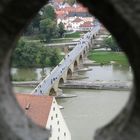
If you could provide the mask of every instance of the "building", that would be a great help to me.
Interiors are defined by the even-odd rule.
[[[90,15],[87,9],[88,8],[83,7],[81,4],[77,3],[76,3],[72,6],[67,3],[64,3],[60,2],[58,7],[55,10],[57,17],[57,23],[58,25],[61,21],[64,24],[65,30],[70,31],[89,31],[91,28],[91,26],[89,26],[93,24],[88,25],[87,24],[87,22],[89,22],[93,23],[95,19],[92,15]],[[86,27],[87,25],[89,27]]]
[[[84,23],[80,25],[79,29],[82,31],[90,31],[93,27],[93,25],[94,27],[93,22],[91,22],[87,21],[89,22],[84,22]]]
[[[58,105],[54,97],[50,96],[40,96],[25,94],[16,94],[16,97],[19,104],[26,114],[30,117],[32,121],[38,125],[51,130],[51,136],[49,140],[71,140],[71,135],[69,130],[65,122],[61,113]]]

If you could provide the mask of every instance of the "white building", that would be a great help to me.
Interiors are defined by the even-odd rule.
[[[25,112],[32,120],[36,124],[51,130],[51,136],[49,140],[71,140],[71,135],[69,130],[64,120],[58,105],[54,97],[50,96],[40,96],[24,94],[16,94],[16,99],[17,97],[18,102],[21,107]]]
[[[76,17],[78,18],[76,18],[71,22],[72,30],[75,31],[79,31],[79,29],[80,25],[84,23],[84,21],[80,18]]]

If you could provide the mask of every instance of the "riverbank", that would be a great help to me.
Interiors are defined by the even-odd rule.
[[[66,88],[71,89],[87,89],[102,90],[130,90],[131,86],[131,82],[121,82],[105,81],[97,81],[99,82],[95,81],[93,82],[87,81],[71,80],[69,80],[65,83],[60,85],[59,87],[63,89],[65,88],[68,89]],[[12,82],[14,86],[25,87],[33,87],[37,86],[40,82],[41,81],[29,81],[25,82]]]
[[[117,81],[119,82],[114,81],[116,82],[112,81],[98,81],[98,82],[96,81],[92,82],[88,81],[84,81],[72,80],[68,80],[67,82],[61,85],[60,84],[60,88],[65,89],[63,88],[70,89],[87,89],[102,90],[122,90],[120,91],[125,90],[130,90],[131,88],[131,82],[123,82]]]
[[[127,66],[129,65],[128,62],[128,61],[124,53],[123,52],[119,52],[105,51],[95,51],[93,50],[89,52],[88,57],[89,59],[95,61],[96,63],[100,63],[102,65],[114,63]]]

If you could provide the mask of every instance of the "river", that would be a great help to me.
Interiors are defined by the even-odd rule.
[[[74,94],[78,96],[74,98],[71,98],[57,99],[59,105],[63,106],[62,113],[67,123],[70,130],[72,136],[72,140],[92,140],[95,130],[111,121],[120,111],[126,103],[128,100],[129,96],[129,92],[127,91],[121,91],[99,90],[88,90],[66,89],[62,91],[66,94]],[[101,80],[110,81],[131,81],[132,79],[132,75],[131,68],[129,67],[123,67],[120,65],[108,65],[106,66],[91,66],[89,67],[93,70],[89,71],[80,73],[82,76],[88,76],[88,78],[82,80],[93,81],[97,81]],[[32,79],[37,80],[41,80],[41,69],[33,69],[35,70],[31,70],[32,76],[34,72],[34,77],[32,77]],[[25,91],[31,92],[32,88],[14,88],[20,92]],[[19,69],[15,70],[13,68],[12,73],[12,74],[16,74],[21,73]],[[48,73],[50,72],[50,68],[46,68],[46,72]],[[26,76],[29,71],[28,69],[28,72],[25,70]],[[26,77],[30,77],[31,73],[29,76]],[[23,69],[22,71],[22,75],[23,73]]]

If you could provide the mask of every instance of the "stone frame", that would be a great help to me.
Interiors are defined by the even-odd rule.
[[[103,128],[97,131],[95,138],[97,140],[105,140],[103,139],[112,140],[140,140],[140,134],[139,132],[140,128],[140,85],[140,48],[139,50],[140,42],[140,0],[78,0],[81,2],[87,7],[88,7],[89,11],[97,17],[112,34],[116,39],[120,46],[125,52],[128,57],[130,63],[132,67],[134,76],[134,87],[131,95],[129,100],[127,104],[119,115],[109,124]],[[12,86],[10,80],[10,61],[12,52],[17,41],[23,29],[30,21],[35,15],[43,5],[45,5],[47,0],[1,0],[0,3],[0,139],[3,140],[13,139],[16,140],[47,140],[49,136],[49,131],[39,127],[32,123],[30,119],[28,119],[18,105],[14,96],[12,92]]]

